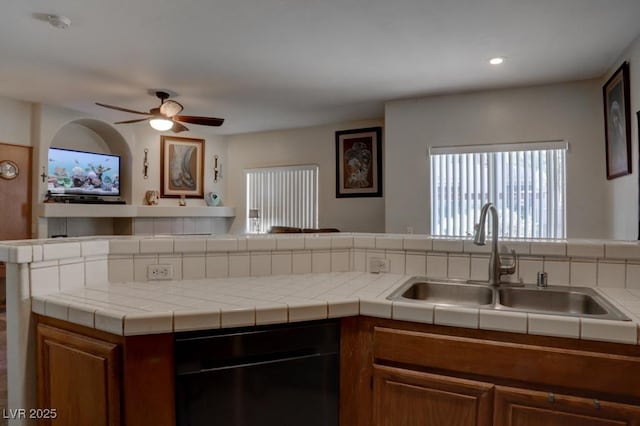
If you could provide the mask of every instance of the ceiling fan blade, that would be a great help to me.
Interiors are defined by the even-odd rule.
[[[143,112],[129,109],[115,106],[96,102],[96,105],[111,109],[127,112],[132,113],[146,115],[153,115],[148,112]]]
[[[221,126],[225,120],[220,118],[207,117],[191,116],[180,115],[176,115],[172,117],[175,120],[187,123],[202,125],[211,126]]]
[[[175,121],[174,120],[174,124],[171,130],[175,133],[183,132],[184,131],[188,131],[189,129],[185,126]]]
[[[135,123],[149,120],[149,118],[143,118],[141,119],[137,119],[122,121],[116,122],[113,124],[124,124]]]
[[[171,100],[167,100],[162,103],[159,110],[161,114],[165,116],[170,118],[181,112],[183,110],[183,106],[179,103],[175,101]]]

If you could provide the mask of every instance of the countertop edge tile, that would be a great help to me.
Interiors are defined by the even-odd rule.
[[[479,329],[488,330],[510,332],[527,334],[528,330],[528,317],[526,312],[516,312],[485,309],[480,309],[479,316]]]
[[[637,344],[638,340],[638,326],[632,322],[599,320],[587,318],[581,318],[581,339],[614,342],[614,343]]]
[[[392,315],[392,302],[388,300],[383,299],[365,298],[360,298],[360,315],[372,316],[375,317],[391,319]]]
[[[95,328],[99,330],[105,331],[116,335],[123,336],[124,334],[124,313],[111,311],[104,309],[97,309],[94,313]]]
[[[240,307],[235,309],[221,309],[221,328],[228,328],[248,326],[255,326],[255,307]]]
[[[173,311],[174,325],[174,332],[192,331],[214,329],[219,329],[221,325],[221,313],[219,308],[212,308],[208,310],[193,310],[186,308],[188,309],[177,309]]]
[[[435,305],[426,303],[411,303],[392,301],[392,319],[397,320],[410,321],[431,324],[433,324],[434,320]]]
[[[438,325],[453,326],[467,328],[477,329],[479,324],[479,309],[477,308],[461,307],[455,306],[436,305],[434,315],[434,324]]]
[[[160,312],[137,313],[127,314],[126,313],[123,319],[123,333],[126,336],[167,333],[173,332],[173,313],[170,311]]]
[[[528,334],[578,339],[580,338],[580,318],[564,316],[528,313]]]

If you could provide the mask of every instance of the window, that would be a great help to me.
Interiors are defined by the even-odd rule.
[[[429,152],[431,167],[431,234],[442,236],[472,236],[482,205],[489,201],[495,204],[499,214],[500,236],[508,238],[566,238],[566,142],[558,141],[455,147],[431,148]]]
[[[246,204],[247,210],[245,217],[249,218],[252,210],[257,210],[258,218],[247,220],[246,232],[266,232],[273,226],[286,226],[304,228],[318,228],[318,177],[319,167],[315,165],[301,165],[297,166],[271,167],[246,170],[247,198]],[[251,220],[257,221],[257,229],[251,230]]]

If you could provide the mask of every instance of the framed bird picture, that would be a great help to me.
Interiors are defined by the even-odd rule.
[[[177,197],[200,198],[204,198],[203,180],[204,172],[204,140],[171,136],[161,136],[161,197],[166,198]]]

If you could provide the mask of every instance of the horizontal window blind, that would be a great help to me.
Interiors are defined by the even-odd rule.
[[[318,228],[318,179],[319,167],[315,165],[300,165],[296,166],[270,167],[245,170],[247,189],[247,213],[244,217],[249,217],[249,210],[256,209],[259,213],[260,233],[268,232],[272,226],[286,226],[304,228]],[[248,219],[246,230],[251,233],[251,223]]]
[[[495,150],[496,145],[491,145],[487,152],[481,152],[481,146],[475,146],[466,153],[464,147],[455,147],[430,150],[431,174],[431,234],[445,236],[471,236],[478,221],[481,207],[487,202],[493,202],[499,211],[500,237],[511,238],[566,238],[566,142],[538,143],[509,144],[504,151]]]

